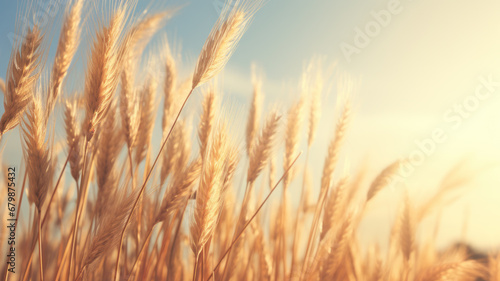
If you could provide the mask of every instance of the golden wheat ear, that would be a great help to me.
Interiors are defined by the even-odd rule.
[[[172,118],[175,113],[175,108],[178,101],[178,91],[177,87],[178,81],[178,71],[176,59],[180,56],[177,54],[178,50],[173,53],[171,48],[169,44],[167,36],[162,39],[162,45],[165,45],[164,50],[162,54],[162,58],[164,62],[165,78],[163,92],[164,90],[164,101],[162,122],[162,126],[163,138],[167,132],[167,129]]]
[[[50,79],[51,79],[50,84],[49,95],[47,96],[46,115],[47,120],[53,110],[57,97],[60,96],[62,84],[67,74],[69,67],[76,52],[79,44],[81,29],[81,18],[84,0],[76,0],[72,5],[71,9],[67,10],[65,16],[62,28],[60,33],[59,40]]]
[[[318,125],[321,114],[321,96],[323,92],[324,84],[324,78],[322,72],[320,60],[316,61],[312,60],[310,67],[315,68],[315,72],[311,75],[312,77],[308,79],[306,89],[303,89],[303,92],[310,93],[311,97],[309,109],[309,116],[308,147],[311,147],[316,135]]]
[[[223,205],[223,194],[224,172],[227,167],[227,163],[226,159],[228,155],[228,137],[225,124],[216,125],[210,137],[204,159],[203,158],[199,187],[197,193],[193,219],[190,227],[191,239],[191,248],[197,258],[205,245],[213,235],[220,211]]]
[[[34,96],[22,125],[22,132],[24,143],[24,149],[27,166],[27,173],[29,181],[29,190],[28,197],[29,201],[35,205],[38,210],[41,210],[46,197],[51,179],[53,166],[51,162],[49,150],[45,142],[46,133],[45,118],[42,108],[42,104],[39,96]]]
[[[164,24],[173,14],[176,11],[166,11],[147,16],[135,24],[127,34],[122,48],[124,68],[121,74],[120,109],[122,124],[128,148],[131,150],[135,146],[139,127],[139,104],[134,78],[136,74],[136,67],[144,49],[152,37]]]
[[[250,154],[250,161],[248,170],[247,175],[247,180],[249,183],[253,183],[267,163],[272,151],[273,145],[275,141],[275,137],[277,133],[280,117],[276,112],[272,112],[267,119],[266,123],[263,129],[261,134],[254,145]]]
[[[85,80],[85,91],[84,91],[86,106],[86,114],[82,132],[88,142],[91,140],[99,123],[103,120],[108,109],[119,80],[119,74],[121,74],[123,58],[120,51],[121,35],[126,21],[127,11],[127,4],[122,4],[116,11],[111,18],[108,26],[100,29],[97,34],[93,43],[91,55],[89,59]]]
[[[201,166],[201,161],[198,159],[193,162],[187,167],[175,174],[175,176],[164,198],[161,206],[155,219],[155,224],[162,221],[165,221],[171,213],[180,209],[184,205],[186,201],[192,193],[192,188],[196,181],[199,177]]]
[[[192,89],[208,81],[221,71],[230,58],[243,34],[248,27],[255,13],[262,5],[263,0],[246,0],[240,1],[239,0],[229,2],[224,9],[206,41],[198,58],[192,81]]]
[[[98,215],[102,214],[104,207],[111,198],[111,195],[115,193],[116,190],[118,177],[115,168],[118,164],[117,160],[122,147],[122,133],[119,129],[116,118],[116,106],[114,101],[110,106],[110,107],[105,120],[103,123],[102,131],[99,137],[97,146],[96,169],[98,193],[97,198],[96,214]]]
[[[405,161],[403,160],[397,160],[388,166],[377,175],[377,176],[371,184],[369,189],[367,193],[366,202],[370,201],[378,192],[390,184],[392,179],[397,173],[399,170],[401,166]]]
[[[26,35],[20,44],[20,48],[16,44],[12,52],[7,73],[7,83],[6,92],[4,92],[4,107],[5,111],[0,120],[0,137],[6,132],[12,129],[18,125],[22,116],[26,109],[32,98],[35,84],[40,74],[40,66],[42,52],[40,48],[44,36],[36,25],[32,29],[28,28]]]
[[[336,126],[335,135],[331,141],[328,148],[327,156],[324,163],[322,176],[321,181],[321,192],[323,193],[328,190],[332,180],[334,171],[339,157],[341,148],[344,141],[351,113],[350,109],[350,105],[347,101],[344,105],[342,112]]]
[[[215,121],[215,114],[217,113],[218,109],[217,89],[215,85],[211,85],[204,94],[202,105],[202,113],[198,130],[198,136],[200,148],[200,155],[202,159],[204,159],[210,135],[212,131]]]
[[[65,101],[64,110],[64,120],[66,136],[67,140],[67,144],[69,151],[69,161],[72,178],[76,181],[78,181],[80,174],[82,163],[82,156],[83,152],[81,150],[81,135],[78,124],[77,111],[77,103],[76,99],[73,101]]]
[[[285,138],[285,154],[283,164],[284,169],[289,166],[290,166],[293,160],[293,156],[298,154],[299,143],[301,138],[300,132],[303,119],[304,112],[303,108],[305,99],[301,98],[295,102],[289,110],[287,116]],[[289,185],[291,181],[294,176],[294,168],[288,173],[286,174],[283,180],[283,185],[286,189]]]
[[[247,122],[246,133],[246,148],[247,154],[250,158],[250,156],[257,132],[259,128],[260,115],[261,111],[262,103],[262,77],[256,73],[258,68],[254,65],[252,65],[252,73],[253,95],[248,118]]]
[[[135,153],[136,160],[136,164],[138,164],[146,157],[146,153],[151,140],[155,121],[155,115],[157,108],[157,101],[156,97],[157,83],[155,78],[149,77],[146,81],[141,94],[140,107],[140,114],[138,135]]]

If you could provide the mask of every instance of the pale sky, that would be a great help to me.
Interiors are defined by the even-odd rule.
[[[440,143],[407,180],[406,184],[381,192],[374,203],[372,211],[361,228],[360,236],[365,241],[386,243],[389,229],[388,220],[395,215],[403,188],[407,188],[411,198],[418,204],[431,195],[446,172],[467,155],[467,168],[475,177],[463,190],[461,199],[443,210],[442,227],[439,237],[439,245],[446,245],[459,238],[465,214],[469,217],[467,239],[474,245],[486,250],[499,245],[500,229],[500,180],[498,167],[500,154],[500,85],[495,85],[496,80],[500,84],[500,2],[492,0],[400,0],[348,0],[269,0],[256,15],[251,26],[243,37],[222,75],[225,102],[242,112],[233,122],[245,122],[251,94],[250,69],[254,62],[264,71],[264,86],[266,108],[279,101],[283,110],[299,95],[298,80],[306,62],[316,54],[325,57],[325,66],[337,62],[337,71],[348,74],[357,82],[356,91],[352,97],[354,114],[341,162],[349,161],[352,174],[365,162],[370,170],[367,185],[377,172],[398,158],[409,156],[418,149],[417,142],[430,137],[437,128],[446,134],[446,141]],[[192,71],[194,62],[217,16],[217,7],[221,0],[165,1],[155,0],[149,10],[185,5],[162,31],[181,45],[184,62],[183,74]],[[336,92],[334,89],[323,101],[323,112],[318,136],[310,153],[315,187],[318,187],[324,156],[334,129]],[[0,35],[6,40],[0,40],[0,75],[4,78],[11,49],[8,35],[13,32],[17,9],[15,1],[5,1],[0,12]],[[79,73],[84,65],[88,40],[84,39],[67,84],[68,90],[82,89]],[[9,134],[10,143],[3,158],[9,161],[20,161],[19,135],[16,131]],[[493,81],[491,95],[481,100],[474,100],[476,89],[483,84],[480,78]],[[56,17],[50,25],[50,34],[54,39],[51,51],[48,55],[50,65],[60,25],[60,18]],[[142,12],[150,2],[139,0],[135,14]],[[357,52],[347,58],[341,47],[348,45]],[[428,220],[420,227],[422,232],[432,229],[434,221]],[[189,102],[188,108],[199,108],[199,96]],[[467,112],[461,116],[457,111],[463,103]],[[150,44],[157,49],[158,39]],[[376,19],[381,17],[386,21],[377,23]],[[281,149],[276,157],[282,159]],[[381,223],[388,227],[376,227]],[[44,4],[50,0],[39,0]],[[457,125],[459,115],[462,122]],[[297,177],[296,184],[302,181]]]

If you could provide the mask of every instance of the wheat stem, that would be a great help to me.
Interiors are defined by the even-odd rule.
[[[41,212],[39,208],[38,210],[38,235],[39,253],[39,265],[40,269],[39,270],[40,276],[40,280],[43,281],[43,256],[42,247],[41,228]]]
[[[84,154],[82,170],[82,174],[80,179],[80,183],[79,187],[77,181],[77,188],[78,192],[77,197],[77,203],[74,220],[75,222],[74,226],[72,244],[70,255],[69,270],[69,277],[71,275],[72,262],[75,254],[76,257],[76,242],[77,236],[76,234],[78,230],[79,212],[83,194],[84,184],[83,186],[85,176],[87,176],[86,173],[87,158],[88,142],[86,139],[84,142]],[[76,263],[74,266],[74,273],[76,273]],[[74,280],[74,274],[73,277]]]
[[[296,256],[297,238],[299,225],[299,221],[302,208],[303,207],[307,204],[304,199],[305,188],[306,184],[306,173],[308,165],[309,154],[310,146],[308,146],[306,152],[305,162],[304,169],[302,185],[301,193],[299,199],[299,208],[297,212],[296,217],[294,228],[294,233],[292,245],[292,255],[290,273],[290,277],[294,276],[293,275],[294,266],[296,261]]]
[[[127,281],[129,280],[133,273],[136,265],[139,261],[143,251],[148,243],[151,236],[152,232],[154,228],[154,225],[148,230],[147,235],[142,246],[141,247],[138,256],[134,262],[129,274],[128,275]]]
[[[184,208],[179,219],[179,221],[176,227],[176,231],[175,231],[173,239],[171,243],[172,246],[170,247],[168,256],[169,256],[168,262],[167,273],[167,280],[170,280],[169,275],[170,277],[171,271],[172,263],[174,252],[176,244],[180,231],[186,208],[187,208],[189,201],[189,197],[186,201]]]

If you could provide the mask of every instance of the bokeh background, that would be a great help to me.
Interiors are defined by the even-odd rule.
[[[448,171],[462,160],[460,173],[468,179],[455,195],[461,195],[423,223],[419,229],[422,236],[433,231],[436,220],[440,216],[438,244],[442,248],[461,239],[484,251],[496,250],[500,243],[500,71],[500,2],[492,0],[417,0],[369,0],[313,0],[268,0],[257,14],[219,79],[224,96],[223,102],[234,115],[234,124],[245,124],[252,93],[251,66],[254,62],[262,71],[264,79],[265,112],[276,102],[284,112],[288,105],[300,95],[299,78],[312,57],[321,57],[328,77],[326,90],[322,97],[322,114],[317,138],[310,153],[310,162],[314,188],[319,189],[319,181],[328,143],[332,136],[337,115],[337,74],[348,75],[355,81],[355,89],[351,95],[353,114],[338,173],[346,170],[353,174],[362,167],[367,167],[365,186],[382,169],[396,159],[408,157],[420,149],[416,142],[430,137],[434,129],[443,129],[447,140],[437,145],[405,180],[379,193],[360,229],[359,236],[366,243],[376,242],[387,245],[391,223],[398,208],[401,196],[406,189],[415,205],[419,205],[432,195]],[[169,41],[182,55],[181,73],[186,77],[193,69],[197,56],[219,13],[223,0],[161,1],[138,0],[133,17],[143,12],[182,7],[160,32],[167,34]],[[87,3],[87,22],[79,50],[71,67],[65,87],[67,95],[83,88],[83,72],[95,19],[104,12],[99,0]],[[25,4],[15,1],[3,1],[0,11],[0,69],[0,77],[5,77],[11,50],[11,39],[21,27],[15,16],[24,14]],[[62,14],[67,0],[37,0],[31,9],[42,11],[51,5],[55,16],[48,16],[45,27],[51,48],[47,55],[47,66],[51,66],[57,42]],[[8,133],[8,146],[3,141],[3,162],[20,167],[22,154],[18,129]],[[491,80],[494,86],[491,95],[475,104],[473,96],[482,79]],[[148,53],[161,52],[161,35],[149,44]],[[458,125],[445,117],[456,117],[464,102],[467,108]],[[188,108],[200,110],[199,95],[188,102]],[[302,150],[306,148],[307,126],[303,126]],[[159,147],[160,133],[156,129],[152,143]],[[55,132],[57,138],[64,138],[61,125]],[[294,188],[299,191],[300,176],[295,179]],[[275,158],[282,159],[282,150],[277,150]],[[240,131],[243,126],[237,125],[234,130]],[[354,52],[348,56],[346,50]]]

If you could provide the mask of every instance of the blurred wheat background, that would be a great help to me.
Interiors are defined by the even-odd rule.
[[[287,187],[290,213],[295,215],[303,184],[310,181],[309,205],[314,210],[320,193],[329,143],[333,140],[346,105],[351,110],[336,164],[331,188],[348,175],[350,186],[360,181],[359,197],[363,199],[379,173],[396,160],[424,154],[422,163],[410,165],[414,171],[403,177],[397,172],[391,173],[400,179],[380,190],[362,213],[356,234],[359,253],[390,252],[394,221],[398,220],[406,195],[418,218],[421,210],[429,211],[415,230],[415,240],[423,245],[432,237],[436,251],[449,249],[456,243],[464,243],[484,254],[496,253],[500,242],[500,192],[499,188],[500,98],[500,20],[496,13],[500,8],[498,1],[394,1],[328,1],[270,0],[260,7],[221,73],[195,90],[188,100],[181,116],[193,148],[191,161],[199,155],[199,126],[207,101],[202,92],[211,92],[209,85],[215,82],[222,118],[228,121],[228,131],[240,157],[233,179],[236,202],[233,223],[235,227],[244,194],[248,168],[246,128],[252,107],[255,87],[261,83],[260,113],[255,138],[259,136],[272,111],[281,117],[271,155],[276,167],[275,182],[283,174],[286,163],[290,164],[298,152],[303,151],[294,166],[294,176]],[[176,63],[179,85],[192,75],[205,42],[224,7],[224,0],[167,1],[140,1],[129,8],[123,34],[132,26],[151,15],[166,10],[168,14],[137,60],[133,76],[139,89],[150,75],[157,78],[157,99],[151,103],[157,109],[151,117],[155,122],[146,160],[133,164],[138,174],[133,188],[139,187],[160,148],[167,129],[162,128],[165,77],[166,41]],[[99,20],[107,26],[120,1],[97,1],[83,5],[80,41],[48,125],[47,140],[54,139],[58,160],[46,201],[50,196],[68,152],[63,118],[66,100],[84,92],[88,63]],[[21,18],[47,14],[41,30],[45,32],[41,50],[42,72],[36,85],[46,88],[51,82],[51,71],[66,10],[75,1],[63,0],[4,3],[1,10],[0,41],[0,76],[6,81],[13,44],[25,28]],[[3,165],[17,167],[16,185],[19,196],[26,163],[23,159],[22,134],[19,126],[2,135]],[[271,239],[284,188],[280,184],[259,214],[262,230]],[[20,214],[17,241],[31,241],[27,229],[36,227],[35,206],[29,207],[25,196]],[[301,96],[304,103],[302,121],[297,133],[298,142],[292,153],[287,153],[288,125],[294,114],[292,110]],[[74,189],[68,203],[64,234],[70,227],[76,200],[76,187],[67,167],[60,196]],[[268,192],[269,164],[267,160],[254,185],[261,193],[250,199],[253,212]],[[377,19],[391,4],[399,7],[372,36],[364,36],[366,45],[361,46],[355,42]],[[161,162],[152,176],[158,180],[148,184],[145,195],[160,201],[169,183],[160,186]],[[311,103],[316,90],[319,102],[316,134],[308,150]],[[183,228],[187,241],[196,231],[189,227],[200,192],[191,194]],[[425,154],[419,144],[432,137],[434,130],[444,131],[445,141],[433,145],[432,153]],[[484,80],[492,81],[491,95],[467,110],[477,88],[486,89]],[[387,274],[386,279],[402,280],[415,273],[415,281],[423,276],[412,271],[426,266],[424,261],[407,271],[401,261],[404,278]],[[425,205],[451,180],[453,188],[427,210]],[[304,216],[301,243],[306,243],[314,211]],[[224,250],[217,248],[217,253],[199,273],[205,279]],[[186,241],[186,277],[192,278],[193,253]],[[306,270],[297,265],[299,273],[272,274],[272,279],[302,278]],[[127,175],[129,167],[127,153],[124,147],[120,154],[118,168]],[[137,255],[133,252],[121,255],[127,265],[121,275],[128,273]],[[38,250],[34,250],[31,278],[38,280]],[[117,255],[114,251],[103,266],[113,273]],[[290,268],[292,256],[287,256],[285,266],[276,263],[279,272]],[[17,265],[23,273],[26,260],[19,250]],[[226,278],[233,273],[218,269],[217,278]],[[232,237],[225,237],[215,246],[224,248]],[[356,53],[346,55],[345,44],[357,49]],[[122,79],[114,94],[117,102],[123,83]],[[3,256],[7,244],[5,239],[0,242]],[[247,278],[259,280],[258,275],[248,273]],[[96,191],[89,191],[92,202],[97,196]],[[311,180],[302,178],[306,167]],[[55,274],[55,269],[48,269],[47,277]],[[90,218],[82,227],[85,231],[90,225]],[[247,231],[259,233],[252,224]],[[97,185],[94,178],[90,184],[91,189]],[[13,281],[21,277],[21,273],[15,273]],[[376,270],[367,264],[366,272]],[[41,91],[45,111],[45,92]],[[295,234],[286,238],[291,244]],[[130,239],[131,248],[139,247]],[[140,211],[149,216],[156,212]],[[239,1],[245,4],[262,1]],[[291,220],[288,229],[295,230]],[[346,212],[358,210],[345,207]],[[58,243],[53,237],[48,243]],[[130,230],[127,236],[137,235]],[[268,248],[275,255],[276,248]],[[174,181],[173,174],[167,181]],[[233,228],[226,235],[232,236]],[[390,258],[383,265],[389,266]]]

